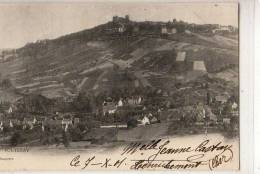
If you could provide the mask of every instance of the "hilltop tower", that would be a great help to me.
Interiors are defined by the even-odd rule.
[[[125,15],[125,19],[127,23],[128,21],[129,23],[130,19],[129,15]]]
[[[117,16],[113,16],[113,22],[115,23],[119,21],[119,17]]]

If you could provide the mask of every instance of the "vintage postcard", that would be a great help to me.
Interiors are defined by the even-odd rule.
[[[221,170],[236,171],[240,169],[239,124],[239,52],[238,3],[181,3],[159,2],[116,2],[54,3],[4,3],[0,4],[0,140],[0,171],[63,170],[85,171],[92,170],[162,170],[217,171]]]

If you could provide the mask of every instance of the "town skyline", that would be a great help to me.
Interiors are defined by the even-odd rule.
[[[164,9],[171,12],[163,14],[152,7],[152,3],[139,3],[126,3],[121,4],[113,3],[93,3],[73,4],[63,3],[65,4],[48,3],[44,4],[40,3],[30,3],[26,4],[1,4],[0,21],[0,26],[5,26],[0,31],[0,36],[3,41],[0,45],[0,49],[11,49],[23,47],[26,43],[46,39],[54,39],[64,35],[92,28],[105,23],[111,20],[114,15],[121,16],[129,15],[131,20],[139,22],[146,21],[159,21],[163,22],[172,21],[172,19],[182,20],[189,23],[204,24],[211,24],[230,25],[238,27],[238,23],[237,4],[233,3],[219,3],[217,4],[209,3],[202,5],[192,6],[188,3],[170,3],[166,4],[158,3]],[[192,10],[183,10],[188,8]],[[92,19],[94,15],[95,20]],[[87,19],[84,22],[83,19]]]

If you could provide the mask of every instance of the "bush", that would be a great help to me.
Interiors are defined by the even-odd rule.
[[[65,131],[63,131],[62,136],[62,142],[65,147],[68,147],[69,145],[69,138]]]
[[[25,140],[19,132],[15,132],[12,136],[10,140],[11,147],[12,146],[17,146],[19,144],[23,143]]]
[[[131,119],[127,121],[127,128],[132,128],[137,127],[138,121],[135,119]]]
[[[89,130],[89,128],[83,123],[79,123],[77,126],[81,132],[85,132],[84,131],[88,132]]]
[[[83,136],[80,129],[78,128],[72,128],[74,129],[70,129],[69,132],[71,136],[72,141],[80,141],[83,137]]]

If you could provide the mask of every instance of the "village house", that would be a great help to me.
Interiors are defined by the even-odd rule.
[[[103,112],[103,115],[110,114],[114,114],[117,108],[117,104],[109,97],[103,102],[102,108]]]
[[[114,24],[114,31],[120,33],[122,33],[126,31],[126,29],[125,25],[121,23],[116,23],[118,24]]]
[[[177,72],[182,72],[186,69],[187,65],[186,67],[187,64],[186,57],[186,52],[184,51],[178,51],[176,57],[176,61],[175,59],[176,63],[174,65],[174,71]]]
[[[163,91],[163,92],[162,96],[165,97],[169,97],[169,95],[167,91]]]
[[[23,121],[23,129],[27,128],[28,127],[31,129],[33,129],[35,124],[37,123],[37,119],[34,117],[25,117]]]
[[[61,128],[62,123],[62,119],[53,119],[46,117],[45,118],[45,119],[41,121],[41,124],[44,126],[55,127],[59,127],[60,126]]]
[[[76,125],[78,125],[80,123],[80,119],[77,117],[76,116],[73,120],[73,124]]]
[[[231,119],[229,118],[223,118],[223,122],[224,124],[228,124],[229,126]]]
[[[14,111],[13,110],[12,106],[10,106],[7,112],[9,114],[10,114]]]
[[[236,32],[236,28],[232,26],[220,26],[217,28],[212,30],[212,33],[229,33]]]
[[[146,126],[144,125],[149,125],[150,123],[150,118],[149,120],[148,116],[145,115],[141,120],[139,120],[141,124],[141,125]]]
[[[173,34],[177,33],[177,29],[174,27],[168,27],[167,30],[168,35],[169,34]]]
[[[177,53],[176,62],[184,62],[186,58],[186,52],[182,52],[180,51]]]
[[[140,96],[131,96],[133,97],[128,97],[126,100],[127,104],[130,105],[140,105],[142,101],[142,97]]]
[[[158,123],[159,120],[155,117],[155,116],[151,118],[150,121],[151,124]]]
[[[215,101],[220,104],[223,104],[227,102],[229,97],[225,95],[219,95],[215,96]]]
[[[167,30],[166,24],[162,24],[161,27],[161,34],[167,34],[168,33]]]
[[[72,119],[70,118],[63,118],[61,122],[62,128],[63,130],[64,128],[65,132],[69,129],[67,128],[73,124],[72,122]]]
[[[138,25],[137,24],[133,26],[133,31],[134,33],[138,33],[139,31],[140,30]]]
[[[108,28],[104,29],[107,31],[105,32],[112,33],[124,33],[126,31],[128,24],[129,26],[130,19],[129,15],[127,15],[123,18],[124,17],[114,16],[113,17],[112,22],[112,26],[111,24]]]
[[[202,104],[201,104],[197,106],[194,112],[195,112],[196,116],[198,121],[203,121],[206,117],[206,112]]]
[[[238,108],[238,104],[235,102],[233,102],[232,106],[232,110],[237,110]]]
[[[192,32],[191,31],[186,29],[185,32],[187,34],[192,34]]]
[[[122,107],[123,105],[123,100],[121,98],[118,102],[117,107]]]
[[[15,106],[11,104],[3,102],[1,102],[0,105],[0,112],[4,113],[11,114],[14,112],[15,108]]]
[[[161,34],[173,34],[177,33],[177,29],[173,26],[169,25],[171,26],[167,26],[166,24],[162,24],[161,27]]]
[[[16,118],[10,118],[10,122],[11,121],[13,125],[21,125],[22,123],[22,121]]]
[[[1,120],[0,125],[0,131],[2,132],[4,128],[3,122]]]
[[[194,61],[193,64],[193,70],[196,71],[206,72],[207,71],[205,66],[204,61]]]

